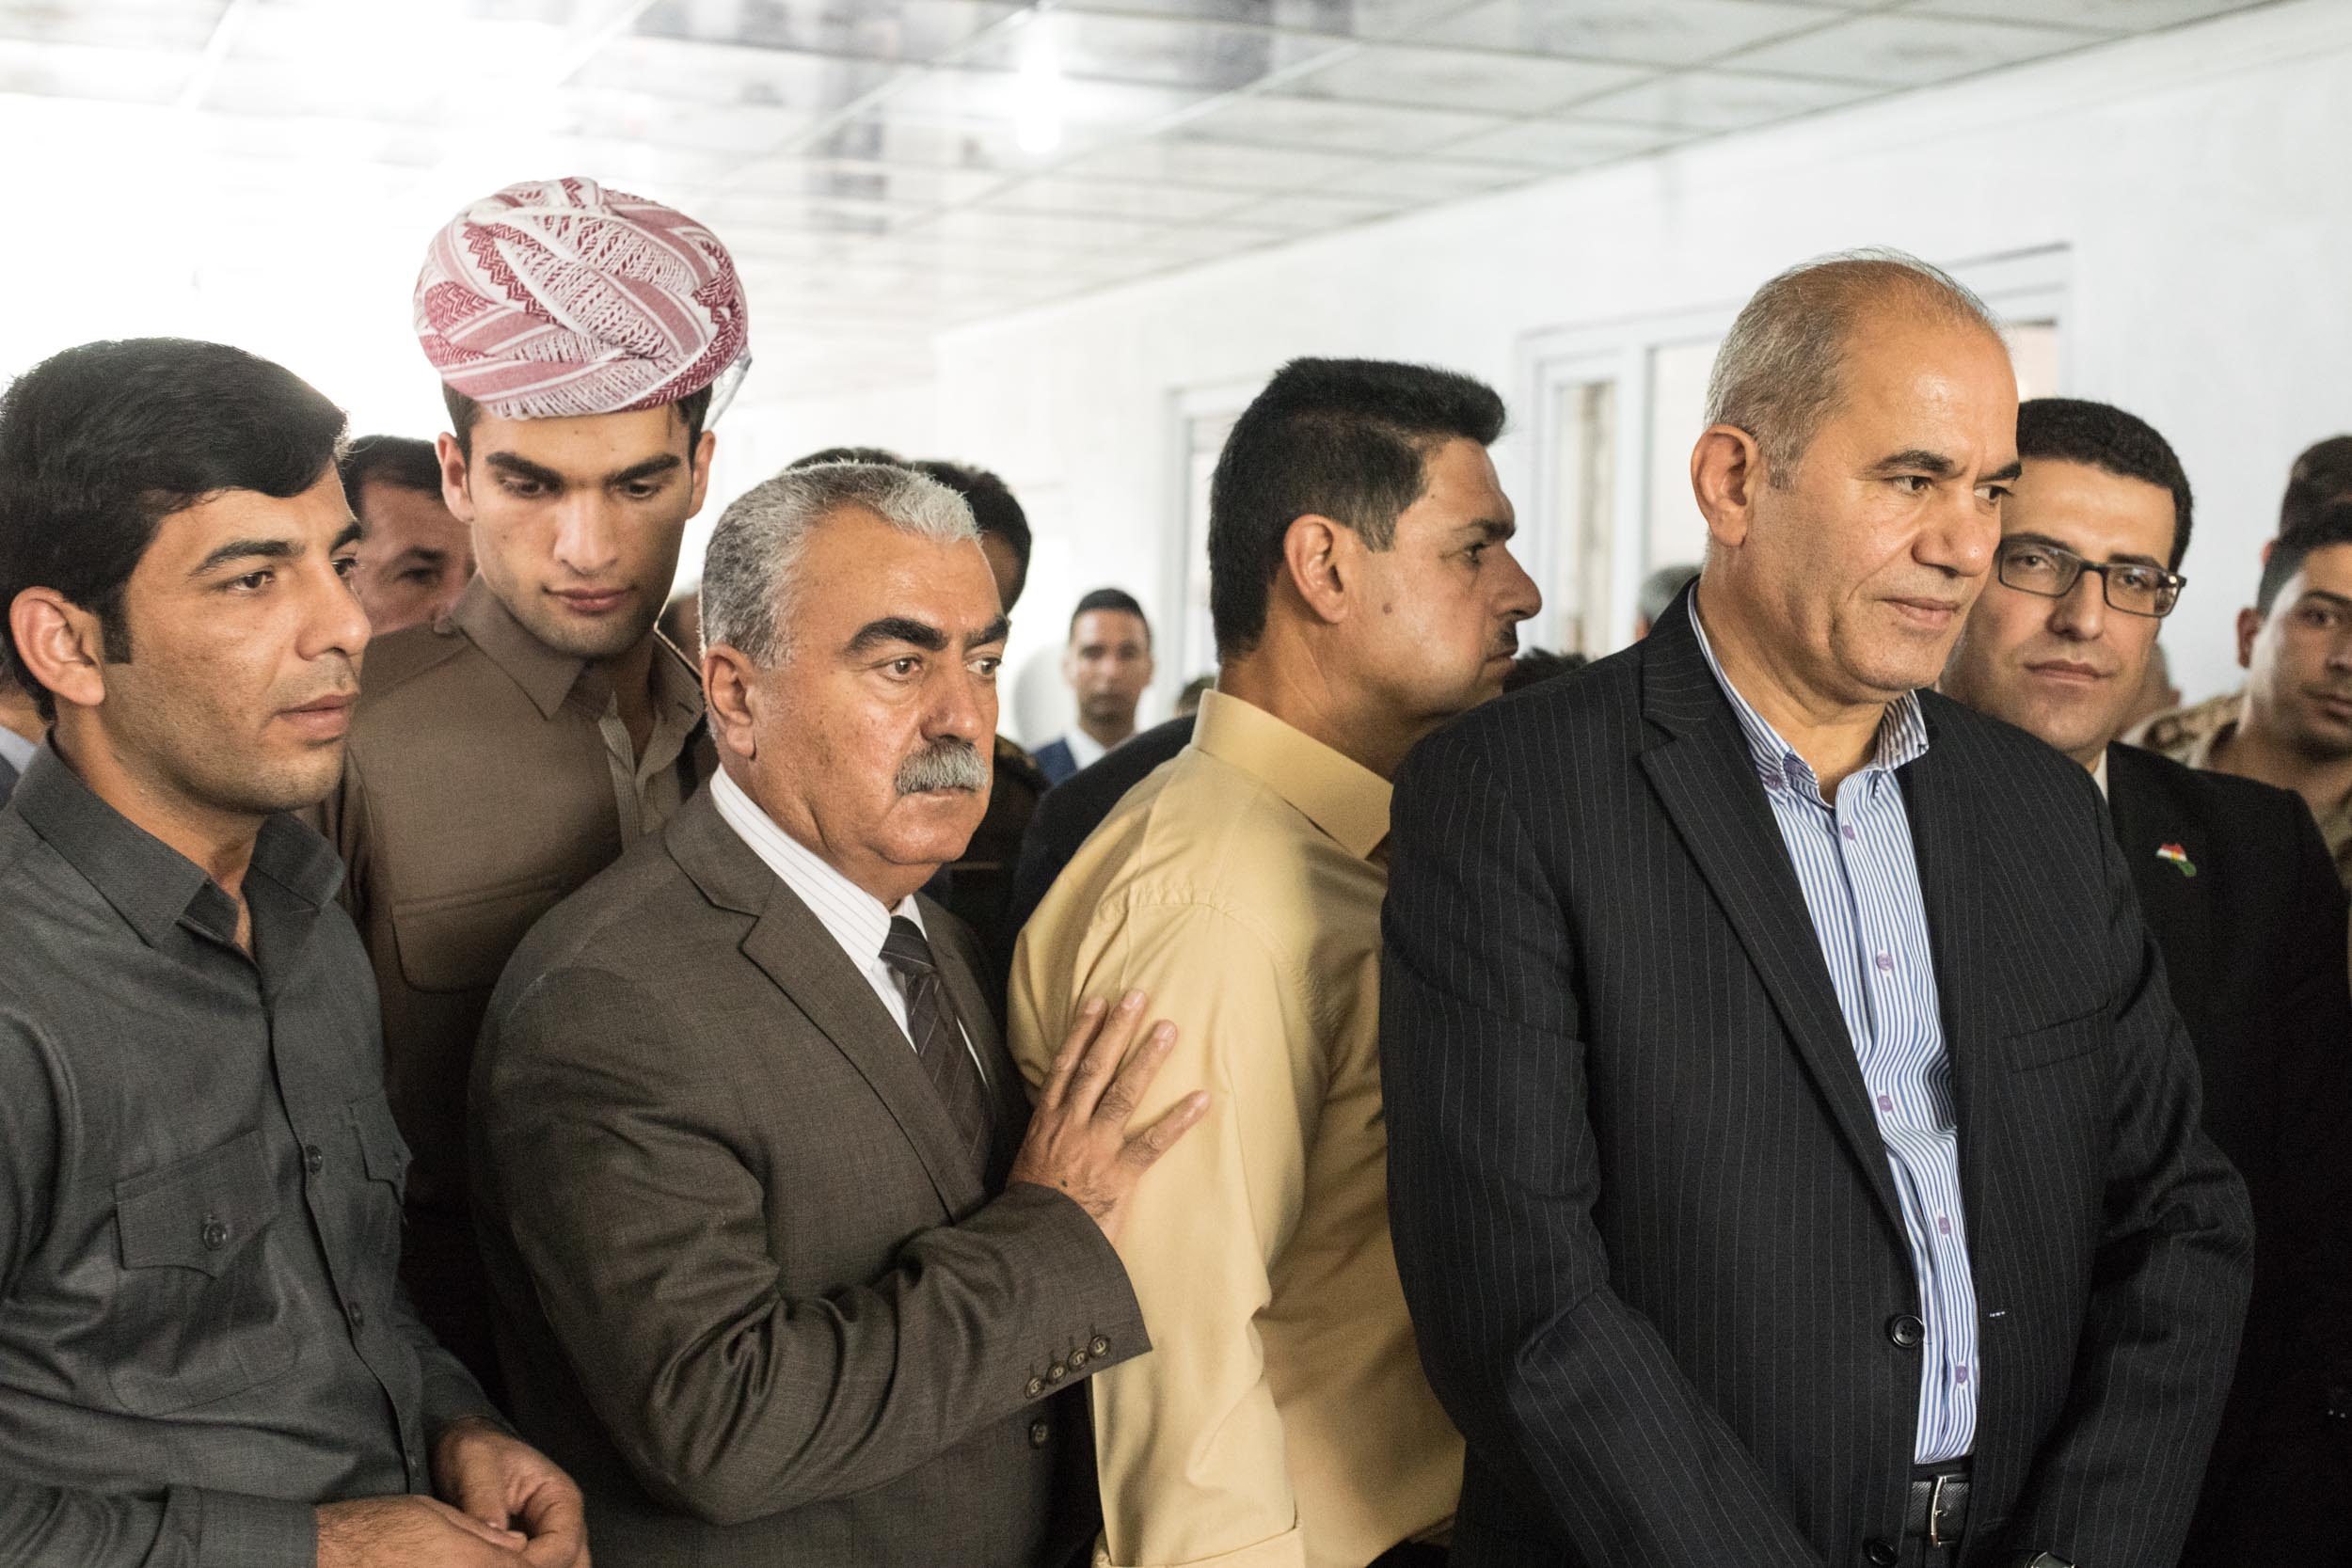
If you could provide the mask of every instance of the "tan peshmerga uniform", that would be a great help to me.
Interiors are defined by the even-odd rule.
[[[494,1387],[487,1301],[472,1238],[465,1168],[466,1098],[472,1050],[488,997],[513,950],[538,916],[618,858],[625,847],[660,827],[716,767],[695,673],[671,644],[658,641],[654,664],[655,724],[643,756],[635,754],[604,672],[540,643],[476,577],[448,617],[372,642],[341,785],[321,809],[322,825],[349,868],[343,896],[368,949],[380,992],[389,1102],[414,1156],[405,1190],[408,1221],[402,1273],[428,1326]]]
[[[2128,739],[2192,768],[2214,769],[2213,754],[2236,728],[2243,705],[2242,690],[2152,717]],[[2339,876],[2348,889],[2352,889],[2352,792],[2318,816],[2318,827]]]

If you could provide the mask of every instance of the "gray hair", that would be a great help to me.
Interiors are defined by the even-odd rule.
[[[1745,430],[1761,447],[1768,479],[1776,486],[1788,483],[1814,436],[1841,401],[1844,358],[1851,336],[1869,308],[1891,301],[1946,320],[1979,325],[1998,339],[2000,325],[1981,299],[1938,268],[1897,249],[1867,248],[1830,254],[1795,265],[1768,281],[1747,301],[1717,352],[1708,387],[1707,421]]]
[[[725,508],[707,545],[700,591],[704,644],[732,646],[762,667],[772,667],[786,651],[796,604],[795,577],[809,534],[830,515],[845,507],[863,508],[906,533],[941,544],[979,541],[969,505],[953,490],[926,475],[903,467],[861,462],[831,462],[787,470],[745,492]]]

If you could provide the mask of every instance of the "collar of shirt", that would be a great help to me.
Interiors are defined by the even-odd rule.
[[[4,725],[0,725],[0,759],[22,774],[28,767],[33,756],[41,744],[38,741],[29,739]]]
[[[1074,766],[1080,769],[1090,766],[1106,754],[1108,749],[1081,727],[1074,727],[1062,737],[1072,755]]]
[[[1391,788],[1390,783],[1355,761],[1242,699],[1212,690],[1204,694],[1195,725],[1191,745],[1256,779],[1303,815],[1351,856],[1368,860],[1389,834]]]
[[[1814,769],[1741,695],[1724,672],[1712,649],[1699,615],[1696,595],[1691,599],[1691,623],[1706,663],[1734,709],[1756,770],[1768,789],[1783,787],[1794,790],[1803,798],[1827,804]],[[1891,772],[1920,757],[1929,748],[1929,735],[1916,690],[1908,692],[1886,707],[1877,733],[1875,755],[1864,772]]]
[[[2109,797],[2109,783],[2107,752],[2103,749],[2091,771],[2094,783],[2103,798]]]
[[[49,746],[42,746],[25,770],[9,802],[19,815],[116,910],[149,945],[157,947],[183,919],[222,942],[233,942],[238,922],[236,903],[200,866],[138,827],[96,794]],[[309,910],[322,909],[335,895],[342,877],[342,863],[322,837],[280,813],[263,819],[246,874],[265,878]]]
[[[551,719],[593,668],[590,661],[551,649],[526,627],[478,574],[468,584],[450,614],[450,621],[530,698],[545,718]],[[690,720],[701,717],[702,702],[697,675],[683,655],[656,631],[652,678],[658,704]],[[611,692],[598,689],[589,705],[600,711],[610,699]]]
[[[728,824],[818,920],[862,973],[876,967],[893,918],[903,916],[923,929],[925,926],[914,897],[907,896],[894,909],[886,907],[777,825],[723,768],[710,781],[714,806]]]

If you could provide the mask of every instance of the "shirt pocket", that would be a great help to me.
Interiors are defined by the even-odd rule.
[[[355,1228],[359,1257],[397,1259],[402,1248],[405,1180],[412,1156],[400,1132],[386,1094],[373,1090],[350,1101],[344,1108],[358,1167],[368,1180],[354,1184]]]
[[[280,1204],[258,1128],[211,1150],[115,1184],[115,1203],[122,1277],[111,1316],[109,1379],[118,1399],[135,1414],[160,1415],[213,1402],[278,1377],[293,1365],[300,1347],[289,1321],[291,1303],[269,1235]]]
[[[395,903],[390,916],[402,976],[419,992],[458,992],[493,986],[510,955],[534,922],[559,900],[563,890],[561,876],[545,875],[495,885]]]

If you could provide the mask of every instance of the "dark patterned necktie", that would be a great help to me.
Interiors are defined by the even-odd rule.
[[[947,1115],[967,1144],[975,1171],[987,1178],[994,1163],[994,1132],[987,1091],[943,981],[935,956],[921,929],[908,918],[894,917],[881,953],[884,962],[900,977],[906,990],[909,1035]]]

